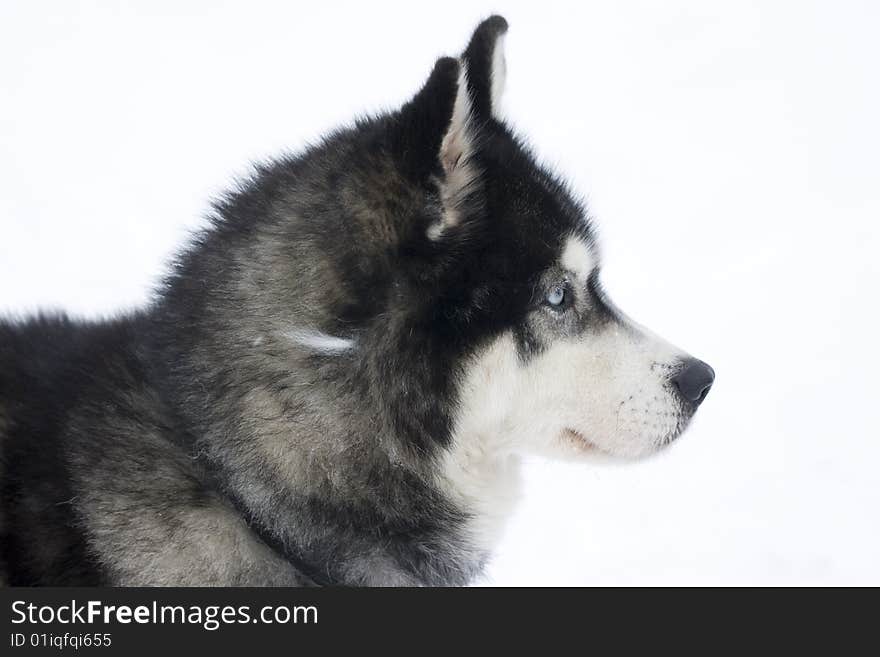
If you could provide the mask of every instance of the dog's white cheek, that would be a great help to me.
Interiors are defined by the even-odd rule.
[[[536,363],[540,370],[536,375],[543,383],[548,410],[561,419],[565,428],[575,431],[601,451],[618,456],[637,457],[654,451],[675,426],[678,420],[678,405],[667,384],[668,370],[677,357],[677,351],[664,342],[636,329],[613,324],[602,332],[589,335],[577,341],[562,341],[552,345],[541,363]]]

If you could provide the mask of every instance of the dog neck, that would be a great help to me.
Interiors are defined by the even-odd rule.
[[[486,553],[492,553],[500,540],[507,523],[520,497],[522,485],[522,466],[519,454],[500,448],[491,435],[475,435],[465,436],[457,435],[442,461],[441,475],[445,491],[469,514],[468,533],[473,544]]]

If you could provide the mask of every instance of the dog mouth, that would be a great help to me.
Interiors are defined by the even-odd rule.
[[[562,433],[562,440],[579,451],[584,452],[601,452],[602,450],[596,445],[579,432],[570,428],[565,428]]]
[[[600,446],[586,437],[583,433],[571,428],[566,428],[562,431],[560,441],[578,453],[588,455],[614,457],[615,453]],[[664,436],[647,441],[643,449],[639,449],[636,453],[619,454],[625,458],[641,458],[662,451],[677,440],[684,433],[688,423],[686,418],[682,418],[673,429]]]
[[[688,426],[690,418],[680,418],[676,426],[658,441],[658,449],[662,449],[670,445],[680,438],[684,433]]]

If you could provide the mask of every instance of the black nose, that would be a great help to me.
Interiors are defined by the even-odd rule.
[[[689,359],[684,362],[682,369],[671,379],[683,397],[695,406],[699,405],[706,397],[714,381],[715,375],[714,370],[706,363],[697,359]]]

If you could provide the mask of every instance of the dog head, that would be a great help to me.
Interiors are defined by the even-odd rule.
[[[397,286],[412,344],[418,346],[410,364],[454,370],[450,430],[460,436],[490,436],[510,449],[555,454],[603,453],[634,458],[650,453],[678,438],[714,381],[712,368],[640,327],[615,307],[602,287],[600,252],[587,213],[562,182],[540,166],[497,114],[506,72],[503,45],[508,23],[497,15],[480,24],[461,58],[439,60],[422,91],[398,114],[396,152],[408,171],[429,184],[422,220],[401,253],[409,276]],[[438,386],[436,402],[445,400]]]
[[[277,366],[279,378],[312,370],[320,380],[346,381],[331,404],[352,416],[369,407],[364,426],[370,435],[391,436],[418,456],[455,444],[494,445],[491,449],[566,454],[646,455],[677,438],[713,383],[712,368],[647,332],[618,311],[601,286],[601,255],[586,211],[557,177],[543,168],[497,114],[505,79],[504,40],[507,22],[497,15],[480,24],[460,58],[440,58],[422,89],[398,111],[359,122],[353,129],[338,132],[298,159],[275,168],[223,212],[228,216],[255,206],[272,212],[267,228],[237,227],[241,232],[256,232],[263,245],[244,254],[237,269],[251,273],[243,280],[237,308],[247,315],[247,324],[266,322],[252,344],[250,335],[242,338],[258,377]],[[302,381],[284,389],[301,390]]]

